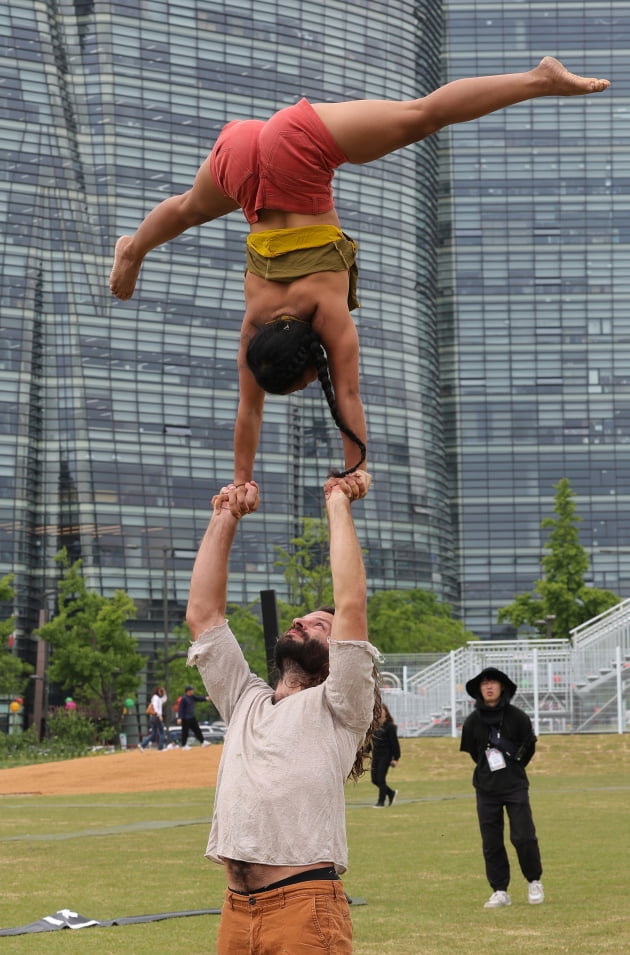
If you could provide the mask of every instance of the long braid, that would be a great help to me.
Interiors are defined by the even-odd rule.
[[[317,335],[314,332],[310,345],[310,354],[312,363],[316,369],[319,381],[325,396],[334,421],[338,428],[358,446],[360,453],[360,459],[355,465],[344,470],[332,470],[328,473],[330,477],[344,477],[360,468],[366,457],[366,446],[354,432],[344,423],[339,414],[336,403],[335,395],[330,376],[328,361],[325,351]]]

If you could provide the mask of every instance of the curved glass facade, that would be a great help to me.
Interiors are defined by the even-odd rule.
[[[107,594],[125,588],[140,608],[133,626],[148,653],[160,653],[163,626],[181,622],[194,550],[208,520],[210,495],[232,476],[232,430],[237,404],[236,354],[242,311],[245,223],[240,213],[193,231],[149,254],[134,299],[121,304],[108,294],[108,277],[115,238],[134,229],[148,210],[168,195],[185,191],[223,124],[232,118],[263,117],[305,95],[313,101],[358,98],[410,99],[438,85],[441,18],[433,3],[202,2],[135,0],[110,3],[11,0],[1,11],[5,134],[2,146],[5,219],[2,301],[2,503],[0,572],[15,571],[21,647],[26,654],[44,596],[54,583],[53,556],[62,544],[83,561],[88,584]],[[436,325],[437,138],[364,168],[344,167],[336,176],[336,200],[344,228],[359,241],[361,367],[376,491],[357,512],[371,587],[422,586],[453,602],[456,592],[440,401]],[[321,486],[330,467],[341,463],[341,442],[318,386],[298,397],[268,399],[256,472],[263,494],[263,507],[241,528],[234,551],[230,599],[250,602],[269,586],[285,596],[273,549],[294,535],[301,515],[322,514]]]
[[[458,567],[462,590],[462,613],[467,625],[482,635],[512,635],[495,624],[497,610],[540,577],[541,519],[552,515],[555,482],[567,476],[575,492],[581,539],[591,557],[592,582],[626,597],[630,586],[628,492],[630,468],[629,411],[630,354],[627,317],[630,168],[628,153],[628,49],[630,41],[630,11],[626,2],[472,2],[447,3],[446,55],[449,77],[529,69],[547,52],[557,56],[578,73],[611,78],[612,88],[599,96],[544,100],[520,105],[475,123],[457,127],[442,139],[441,286],[442,365],[453,488],[454,521],[458,532]]]
[[[134,298],[125,304],[110,298],[107,283],[114,241],[167,195],[185,191],[223,124],[232,118],[263,117],[303,96],[315,101],[357,98],[411,99],[447,78],[528,68],[547,51],[581,72],[611,76],[613,89],[600,97],[537,101],[453,129],[366,167],[342,167],[334,181],[342,225],[359,242],[361,370],[375,489],[357,514],[371,589],[424,586],[451,603],[479,636],[508,635],[494,624],[497,610],[539,576],[542,518],[551,513],[554,482],[567,475],[573,484],[595,584],[624,594],[630,583],[626,547],[630,356],[626,326],[629,163],[626,145],[630,16],[625,2],[369,2],[218,2],[11,0],[0,10],[3,135],[0,170],[5,228],[2,235],[0,430],[0,573],[15,572],[20,653],[33,657],[32,631],[54,581],[53,556],[62,545],[83,559],[88,583],[107,594],[122,586],[139,606],[134,628],[148,654],[161,652],[163,632],[182,620],[193,552],[208,520],[210,495],[232,475],[232,430],[237,404],[236,354],[242,311],[245,223],[238,213],[189,233],[149,254]],[[262,509],[242,526],[234,551],[230,599],[249,603],[270,586],[286,596],[273,551],[299,530],[299,516],[321,515],[321,483],[341,458],[341,441],[317,385],[297,397],[268,399],[256,472],[263,494]]]

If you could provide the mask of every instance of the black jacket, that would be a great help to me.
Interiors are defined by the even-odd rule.
[[[194,694],[184,694],[180,700],[177,714],[179,719],[186,720],[193,719],[195,715],[194,704],[196,702],[202,702],[206,700],[206,697],[198,695],[193,693]]]
[[[496,794],[503,794],[530,787],[525,769],[535,752],[536,738],[533,732],[531,720],[525,712],[512,704],[506,702],[493,716],[492,724],[488,722],[477,707],[470,713],[463,725],[460,750],[469,753],[476,765],[473,775],[473,785],[481,792]],[[501,750],[505,759],[506,767],[496,771],[491,771],[485,752],[493,746]]]
[[[372,739],[372,755],[374,759],[386,758],[397,761],[400,759],[400,747],[397,735],[397,727],[395,723],[391,722],[385,722],[375,730]]]

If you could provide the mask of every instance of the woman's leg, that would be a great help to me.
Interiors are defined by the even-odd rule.
[[[415,142],[448,125],[470,121],[511,105],[538,97],[580,95],[603,91],[610,85],[609,80],[583,77],[569,72],[560,62],[551,57],[546,57],[533,69],[526,72],[456,80],[417,100],[402,102],[371,100],[313,104],[314,108],[350,162],[359,164],[368,162]]]
[[[149,723],[149,731],[146,737],[142,740],[140,745],[143,750],[149,744],[157,741],[155,721],[157,717],[151,716]]]
[[[388,792],[388,788],[386,782],[387,771],[389,763],[388,759],[380,757],[375,759],[373,756],[372,765],[372,781],[378,788],[379,792],[377,806],[385,806],[385,802]]]
[[[158,746],[158,749],[161,750],[164,748],[165,735],[165,731],[164,722],[158,719],[156,723],[156,730]]]
[[[183,194],[169,197],[149,212],[136,231],[133,236],[123,235],[116,242],[114,260],[110,278],[110,289],[113,295],[122,300],[131,299],[143,260],[149,251],[173,239],[188,229],[212,220],[239,208],[238,204],[221,193],[211,177],[208,160],[204,160],[196,175],[192,188]]]

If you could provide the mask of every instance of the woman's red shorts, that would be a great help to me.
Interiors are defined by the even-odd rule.
[[[315,215],[330,211],[333,207],[332,181],[335,169],[347,159],[309,102],[303,98],[296,104],[278,111],[268,120],[235,120],[224,126],[209,157],[210,170],[214,180],[223,193],[239,203],[249,224],[257,221],[259,212],[264,209]]]

